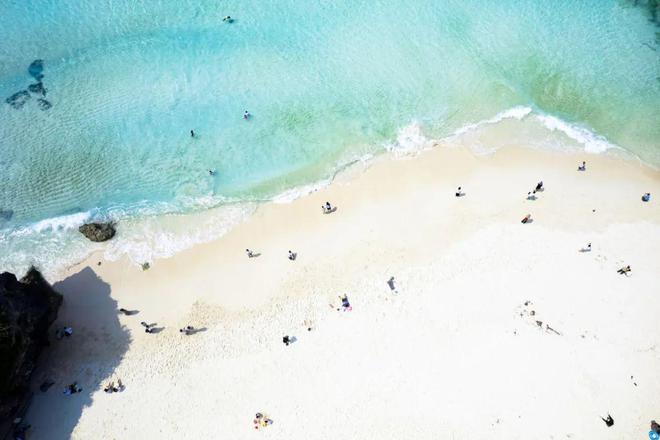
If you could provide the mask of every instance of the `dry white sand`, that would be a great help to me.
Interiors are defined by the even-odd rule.
[[[581,156],[508,148],[491,156],[475,157],[467,149],[439,147],[411,159],[391,160],[385,156],[365,170],[348,171],[329,187],[288,204],[268,204],[221,239],[156,262],[145,272],[125,261],[97,263],[99,256],[71,269],[56,286],[66,296],[57,325],[72,325],[76,334],[51,346],[36,374],[35,386],[48,377],[57,382],[46,394],[37,391],[27,418],[33,426],[31,439],[250,439],[529,439],[646,439],[650,420],[660,415],[660,174],[633,162],[598,156]],[[127,388],[122,393],[106,394],[101,389],[110,378],[121,378]],[[256,432],[252,423],[255,412],[265,412],[275,423]],[[81,395],[63,396],[61,388],[76,380],[83,388]],[[347,294],[353,306],[352,312],[337,311],[339,294]],[[546,188],[534,202],[524,197],[542,179]],[[340,208],[335,214],[322,215],[320,207],[327,199]],[[142,320],[164,327],[158,334],[144,334]],[[177,329],[189,324],[206,330],[184,337]],[[117,307],[140,310],[135,316],[117,315]],[[298,340],[287,348],[281,336],[294,335]],[[623,265],[633,266],[629,277],[616,272]],[[646,191],[657,197],[647,204],[639,199]],[[293,263],[286,258],[289,248],[300,255]],[[610,413],[615,425],[608,428],[601,419]],[[575,171],[581,160],[587,160],[587,172]],[[530,212],[534,221],[523,226],[519,221]],[[465,189],[466,197],[453,197],[458,185]],[[247,247],[262,255],[248,260]],[[577,252],[590,241],[592,252]],[[305,319],[314,322],[312,331],[306,330]],[[386,282],[394,276],[395,293]]]

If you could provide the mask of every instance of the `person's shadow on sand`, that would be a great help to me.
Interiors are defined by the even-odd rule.
[[[54,289],[63,295],[64,299],[56,320],[51,328],[50,345],[40,357],[38,366],[32,377],[32,385],[34,396],[25,420],[32,425],[28,435],[31,440],[46,439],[67,439],[72,437],[72,433],[81,416],[83,409],[92,404],[92,394],[102,389],[104,380],[111,376],[127,351],[130,340],[128,329],[119,322],[117,302],[111,298],[111,288],[88,266],[81,271],[53,285]],[[54,335],[54,329],[67,325],[74,330],[71,337],[57,341]],[[70,395],[63,395],[64,387],[75,382],[82,388],[81,392]],[[53,386],[41,392],[38,386],[46,381],[55,382]]]

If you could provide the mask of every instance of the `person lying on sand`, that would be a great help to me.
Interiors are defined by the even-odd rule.
[[[66,387],[63,392],[64,393],[62,394],[69,395],[82,392],[82,388],[76,383],[78,382],[74,382]]]
[[[622,268],[617,271],[619,274],[623,274],[627,275],[630,271],[631,273],[631,266],[629,265],[627,266]]]
[[[105,391],[103,392],[109,393],[118,392],[119,390],[116,386],[115,388],[114,382],[109,382],[103,390]]]
[[[531,214],[527,214],[521,221],[521,223],[525,224],[529,222],[531,219]]]
[[[536,190],[532,191],[534,192],[528,192],[527,196],[527,200],[536,200],[537,198],[535,194],[536,192]]]
[[[644,202],[648,202],[650,201],[650,197],[651,197],[650,193],[645,193],[642,197],[642,201]]]
[[[73,329],[67,326],[60,329],[57,329],[55,333],[57,339],[61,339],[64,337],[70,337],[73,333]]]
[[[255,418],[253,421],[254,427],[255,429],[259,429],[261,427],[265,427],[270,425],[274,422],[271,419],[261,413],[256,413]]]
[[[179,329],[180,332],[185,334],[186,335],[190,335],[194,333],[194,327],[190,326],[186,326],[186,327]]]
[[[150,334],[155,332],[155,329],[156,323],[153,323],[149,324],[144,321],[142,321],[141,324],[144,328],[145,326],[145,333],[150,333]]]

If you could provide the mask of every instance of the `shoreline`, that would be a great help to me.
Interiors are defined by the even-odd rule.
[[[51,244],[44,247],[47,256],[57,252],[51,243],[60,242],[71,257],[59,256],[55,260],[64,260],[53,267],[31,257],[27,258],[20,250],[18,261],[5,268],[21,273],[16,265],[32,264],[46,269],[44,273],[51,279],[56,279],[69,268],[98,254],[100,248],[105,258],[112,261],[128,256],[136,265],[170,257],[183,250],[217,239],[250,216],[262,205],[272,203],[288,203],[325,187],[344,174],[355,174],[354,168],[363,170],[371,166],[371,162],[412,157],[438,146],[456,146],[466,148],[476,155],[491,155],[500,149],[529,148],[563,154],[612,157],[625,161],[634,161],[647,168],[659,171],[652,163],[646,163],[635,153],[617,145],[584,127],[538,111],[529,106],[514,106],[486,119],[464,125],[441,139],[428,138],[419,123],[414,121],[400,128],[395,138],[369,153],[343,157],[328,176],[283,190],[268,198],[228,202],[209,208],[187,212],[171,211],[134,217],[120,209],[118,219],[109,211],[96,220],[113,219],[119,222],[119,238],[105,244],[96,245],[81,239],[71,222],[70,215],[43,220],[25,227],[20,236],[26,235],[36,225],[41,234],[57,234],[47,239]],[[87,221],[93,221],[96,208],[85,213],[77,213],[72,216],[88,215]],[[10,249],[20,249],[20,243],[16,242]]]
[[[527,438],[531,428],[550,436],[625,438],[647,434],[660,382],[655,373],[659,300],[652,292],[660,269],[660,209],[655,199],[642,204],[642,193],[660,194],[660,173],[632,162],[604,156],[561,154],[525,148],[504,148],[489,156],[478,156],[464,148],[439,146],[399,160],[383,154],[363,170],[355,168],[339,175],[330,185],[287,204],[267,203],[223,236],[155,262],[144,272],[124,258],[98,266],[98,254],[69,269],[54,286],[66,296],[56,325],[71,325],[76,333],[70,341],[56,341],[43,357],[45,366],[35,373],[35,383],[50,377],[59,385],[78,380],[86,394],[67,398],[56,390],[37,394],[27,417],[33,425],[32,438],[100,438],[158,436],[164,438],[251,437],[253,413],[264,410],[276,422],[262,433],[270,438],[299,439],[315,431],[317,438],[466,438],[473,434],[476,420],[491,438]],[[117,376],[127,385],[123,394],[105,395],[100,388]],[[354,311],[338,312],[338,295],[348,294]],[[156,335],[145,334],[139,321],[155,322],[163,329]],[[534,202],[524,198],[540,179],[545,189]],[[188,324],[205,330],[187,338],[176,330]],[[626,263],[634,268],[630,278],[615,274]],[[339,209],[325,216],[320,207],[327,200]],[[608,429],[599,417],[613,415],[616,427]],[[116,315],[119,307],[140,311],[136,316]],[[281,336],[294,335],[299,341],[285,348]],[[594,242],[592,253],[577,252],[588,242]],[[587,172],[575,171],[581,160],[587,160]],[[525,214],[532,213],[532,224],[519,224]],[[288,249],[298,253],[296,262],[286,259]],[[248,260],[245,247],[262,255]],[[453,197],[459,184],[467,196]],[[437,423],[427,423],[431,413],[438,414]],[[394,276],[395,293],[386,282]]]

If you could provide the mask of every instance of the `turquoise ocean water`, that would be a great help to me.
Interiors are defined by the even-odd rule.
[[[621,147],[651,165],[660,166],[660,30],[646,2],[606,0],[497,0],[335,1],[177,0],[0,0],[0,249],[0,269],[22,272],[33,262],[50,274],[99,247],[87,242],[75,229],[85,220],[108,217],[119,221],[119,235],[105,251],[110,259],[126,253],[137,262],[168,255],[191,244],[217,236],[254,209],[256,204],[325,180],[346,165],[389,149],[413,149],[425,139],[467,134],[491,125],[516,123],[511,132],[527,136],[524,142],[546,148],[571,148],[596,153]],[[246,121],[241,117],[246,109],[253,115]],[[232,24],[221,20],[232,15]]]

